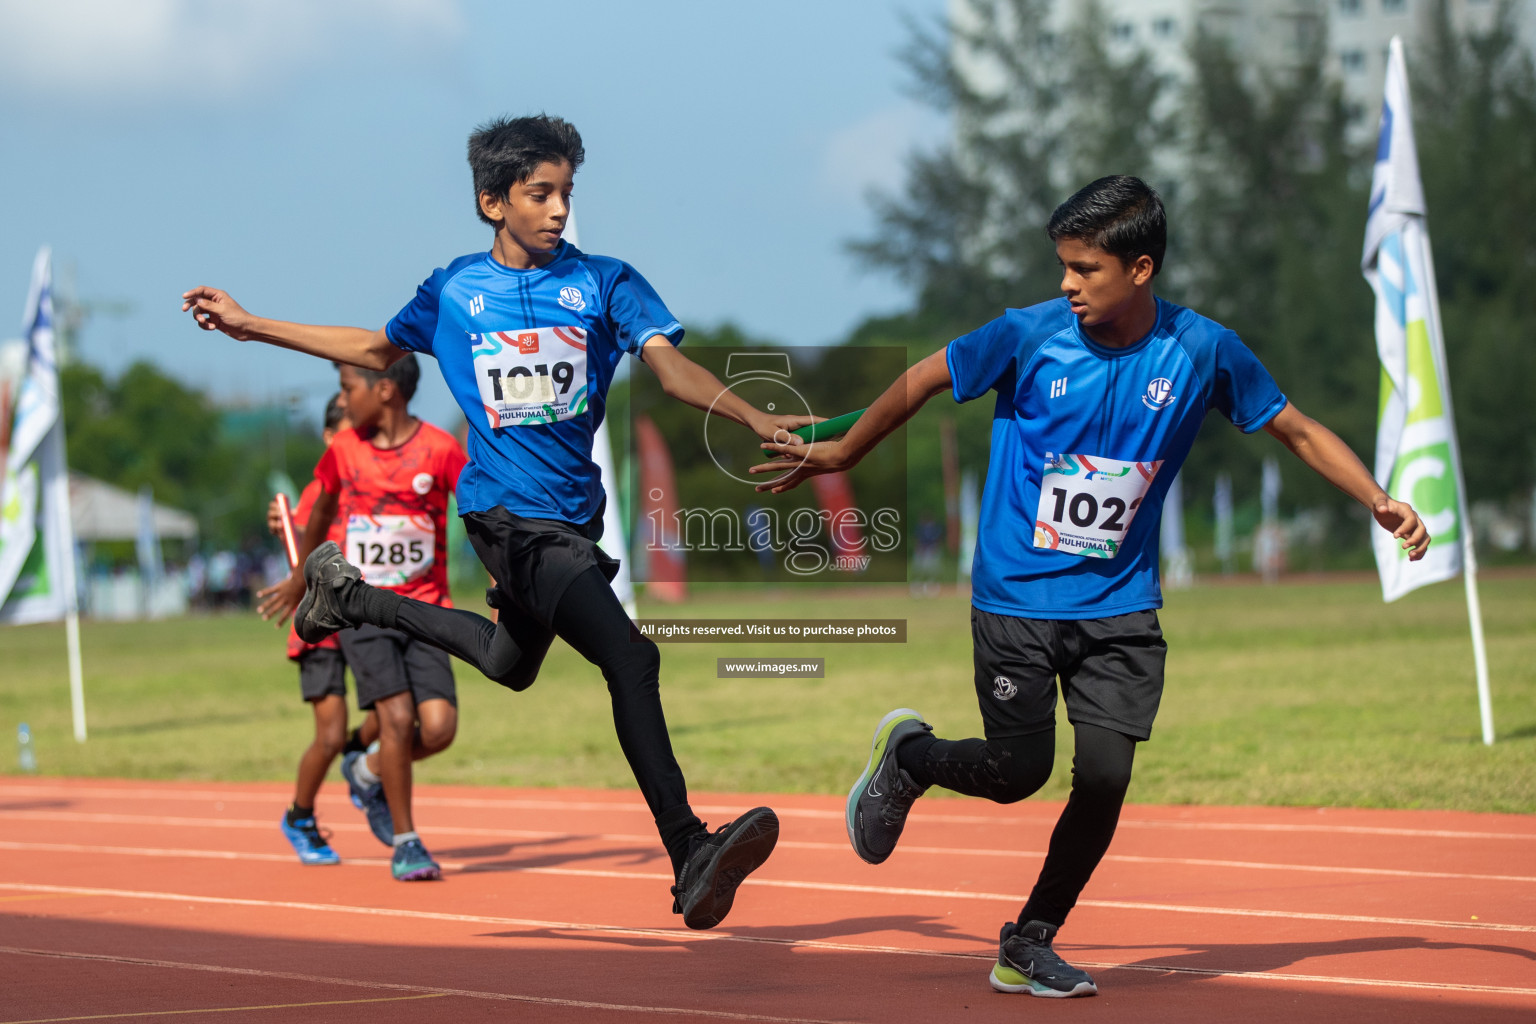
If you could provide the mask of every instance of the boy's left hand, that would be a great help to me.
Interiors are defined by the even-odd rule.
[[[1383,495],[1377,498],[1372,510],[1373,516],[1379,525],[1392,533],[1393,537],[1400,540],[1403,549],[1409,551],[1409,561],[1417,561],[1425,555],[1431,539],[1421,518],[1410,505]]]
[[[305,593],[306,587],[302,575],[292,574],[284,580],[258,592],[257,596],[259,600],[257,611],[266,622],[276,619],[275,625],[280,626],[291,616]]]

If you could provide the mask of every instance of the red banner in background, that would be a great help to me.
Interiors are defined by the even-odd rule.
[[[826,514],[827,531],[836,554],[841,556],[867,553],[863,531],[861,527],[851,483],[846,473],[816,475],[811,480],[820,507]]]
[[[641,414],[634,417],[634,439],[640,464],[639,516],[635,532],[638,551],[645,567],[641,581],[646,585],[648,595],[663,602],[678,603],[687,598],[685,558],[677,532],[678,510],[674,472],[670,452],[660,431],[648,416]]]

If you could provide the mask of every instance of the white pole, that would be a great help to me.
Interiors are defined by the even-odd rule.
[[[60,561],[61,584],[64,592],[66,635],[74,738],[81,743],[86,741],[87,733],[83,689],[83,673],[80,641],[75,550],[62,410],[53,430],[52,443],[58,447],[56,456],[59,469],[55,483],[54,506],[58,520],[55,529],[62,534]]]
[[[74,735],[77,742],[84,743],[87,737],[83,690],[83,674],[80,647],[79,620],[78,613],[74,608],[70,608],[66,615],[66,635],[68,650],[71,701]]]
[[[1459,524],[1463,548],[1463,571],[1474,658],[1474,665],[1478,695],[1482,738],[1485,745],[1491,746],[1495,739],[1491,703],[1491,695],[1480,603],[1476,581],[1476,559],[1469,505],[1449,382],[1439,305],[1437,280],[1427,228],[1420,235],[1428,280],[1425,292],[1430,311],[1430,340],[1433,347],[1444,413],[1450,425],[1448,446],[1457,489]]]

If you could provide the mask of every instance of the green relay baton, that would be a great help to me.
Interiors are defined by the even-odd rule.
[[[846,434],[867,409],[855,411],[797,428],[790,433],[799,435],[806,444],[828,441]],[[777,458],[780,453],[764,450],[763,455],[767,458]]]

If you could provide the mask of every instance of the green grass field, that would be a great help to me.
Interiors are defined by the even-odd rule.
[[[1170,595],[1162,619],[1170,647],[1167,689],[1153,739],[1140,748],[1130,799],[1147,803],[1334,805],[1524,812],[1536,811],[1536,573],[1485,578],[1482,587],[1499,742],[1482,746],[1461,582],[1437,585],[1385,606],[1373,581],[1209,585]],[[841,793],[862,765],[871,727],[884,711],[902,704],[920,709],[944,736],[972,735],[980,729],[972,682],[967,598],[910,599],[903,590],[785,589],[765,597],[727,588],[699,592],[688,606],[643,606],[642,617],[877,617],[909,620],[906,645],[663,645],[663,694],[679,758],[694,789]],[[282,636],[252,616],[210,616],[163,622],[82,624],[90,741],[71,740],[62,626],[0,628],[0,726],[4,726],[3,771],[17,771],[10,736],[20,720],[31,723],[40,769],[45,774],[215,780],[288,780],[310,733],[310,712],[297,696],[296,670],[283,658]],[[456,746],[417,768],[421,782],[629,788],[633,784],[614,737],[606,691],[597,672],[558,642],[537,685],[522,694],[510,693],[458,664],[462,720]],[[826,657],[826,679],[724,680],[715,678],[717,656]],[[1043,795],[1062,798],[1069,784],[1070,740],[1061,729],[1056,773]]]

